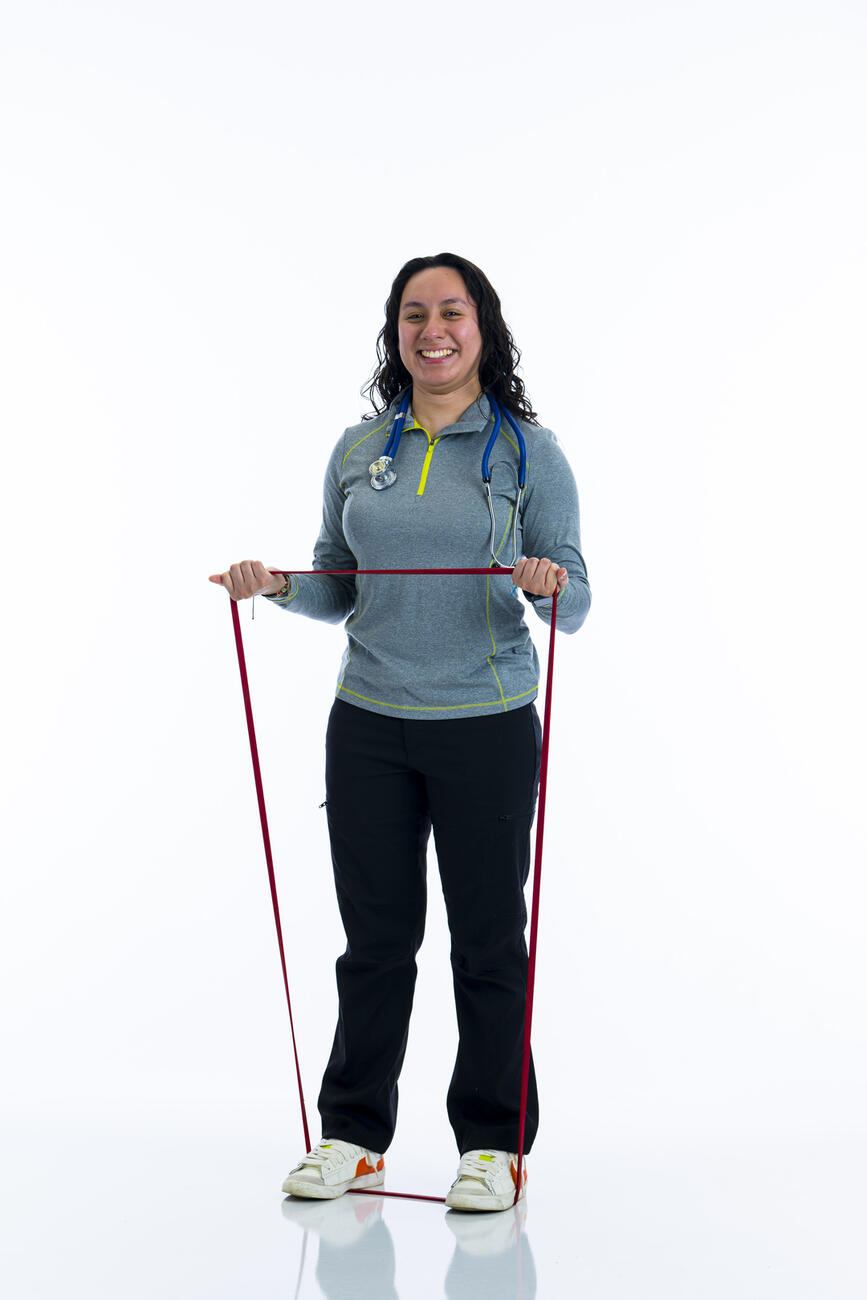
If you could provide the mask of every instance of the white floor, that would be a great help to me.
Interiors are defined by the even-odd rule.
[[[765,1143],[637,1144],[560,1151],[540,1140],[530,1164],[529,1195],[517,1212],[468,1217],[425,1202],[354,1196],[330,1203],[299,1202],[281,1196],[280,1183],[296,1152],[289,1141],[244,1130],[243,1115],[149,1114],[138,1119],[20,1115],[2,1139],[3,1295],[11,1300],[39,1297],[167,1297],[172,1299],[341,1300],[513,1299],[664,1300],[862,1300],[867,1293],[864,1226],[867,1221],[867,1147],[839,1140]],[[457,1161],[450,1151],[426,1166],[396,1144],[390,1154],[388,1187],[443,1195]]]

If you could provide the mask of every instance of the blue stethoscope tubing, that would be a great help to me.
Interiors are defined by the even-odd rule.
[[[382,490],[392,485],[397,477],[393,464],[399,445],[411,397],[411,388],[406,393],[395,416],[387,443],[380,458],[370,465],[371,487],[377,490]],[[490,550],[494,566],[503,567],[495,554],[496,534],[496,522],[490,488],[491,479],[489,461],[492,450],[501,429],[503,411],[495,398],[488,392],[487,396],[494,419],[494,426],[482,456],[482,476],[491,522]],[[517,523],[526,482],[527,457],[525,440],[517,422],[508,408],[503,408],[518,441],[519,455],[518,484],[518,497],[515,503],[512,524],[513,555],[510,568],[517,563]]]

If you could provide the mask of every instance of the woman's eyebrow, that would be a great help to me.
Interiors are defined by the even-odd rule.
[[[457,298],[448,298],[441,301],[440,306],[451,304],[460,304],[465,306],[469,306],[463,299]],[[403,303],[402,310],[412,307],[424,307],[426,304],[416,301]]]

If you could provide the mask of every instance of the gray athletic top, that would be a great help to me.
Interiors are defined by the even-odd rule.
[[[434,720],[495,713],[528,704],[538,693],[539,661],[523,616],[524,606],[508,576],[293,576],[286,598],[267,597],[288,610],[332,623],[346,619],[347,641],[335,692],[344,701],[385,715]],[[348,427],[333,450],[325,476],[322,526],[314,550],[313,569],[491,567],[490,522],[481,475],[482,454],[493,427],[488,399],[482,396],[432,441],[409,412],[394,464],[398,481],[380,492],[370,487],[369,464],[381,455],[399,403],[395,401],[382,418]],[[527,479],[517,530],[518,555],[547,557],[568,569],[569,583],[558,599],[557,629],[573,634],[583,623],[592,600],[581,550],[577,487],[569,465],[552,431],[519,421],[527,446]],[[505,418],[490,458],[491,489],[496,519],[495,550],[500,564],[512,564],[512,524],[517,492],[519,455],[514,433]],[[529,597],[538,617],[550,623],[552,598]]]

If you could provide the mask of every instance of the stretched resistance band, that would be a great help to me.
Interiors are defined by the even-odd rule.
[[[540,763],[539,802],[537,820],[524,1028],[516,1189],[513,1205],[517,1203],[521,1186],[528,1091],[541,871],[546,800],[557,599],[556,590],[552,601]],[[289,1019],[306,1152],[311,1146],[293,1019],[269,831],[237,601],[230,598],[230,602],[256,790]],[[295,573],[306,575],[400,575],[407,576],[440,575],[471,575],[476,576],[511,575],[513,568],[434,568],[426,569],[315,570],[269,570],[274,576]],[[445,1203],[444,1197],[384,1191],[379,1188],[352,1189],[355,1193]]]

